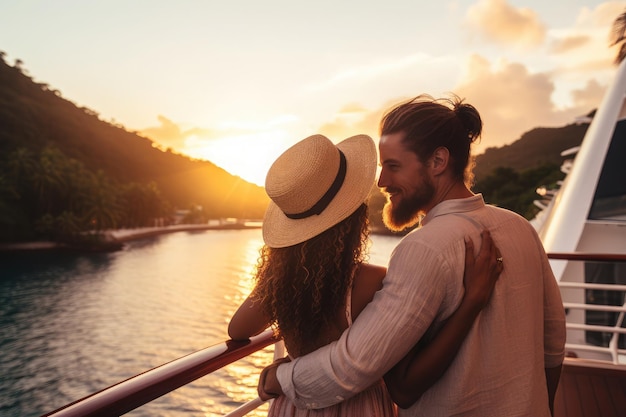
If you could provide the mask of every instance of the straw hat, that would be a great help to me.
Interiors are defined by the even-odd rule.
[[[348,138],[336,145],[323,135],[313,135],[297,143],[283,153],[271,166],[266,177],[265,186],[266,191],[271,200],[263,221],[263,236],[266,246],[277,248],[291,246],[312,238],[340,222],[352,214],[367,198],[374,183],[377,157],[375,144],[369,136],[359,135]]]

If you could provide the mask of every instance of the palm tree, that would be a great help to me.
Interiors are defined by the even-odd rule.
[[[89,192],[83,196],[81,207],[81,214],[86,217],[90,230],[98,231],[117,228],[122,209],[118,201],[118,194],[115,188],[103,171],[99,170],[96,174],[92,175],[92,180],[90,186]]]
[[[54,233],[57,240],[64,241],[70,241],[74,240],[77,235],[81,232],[80,220],[73,212],[64,211],[54,219]]]
[[[30,174],[30,180],[34,189],[38,204],[41,213],[45,213],[50,212],[54,208],[63,207],[63,198],[62,196],[63,190],[66,186],[66,179],[63,174],[63,168],[66,158],[58,149],[49,147],[43,149],[40,153],[38,163],[35,168]]]
[[[619,50],[614,62],[619,65],[623,59],[626,58],[626,10],[616,18],[612,26],[612,30],[610,36],[610,46],[619,46]]]

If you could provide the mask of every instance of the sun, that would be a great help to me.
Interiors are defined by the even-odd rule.
[[[286,131],[264,131],[264,132],[225,136],[219,139],[205,139],[194,136],[187,139],[185,148],[182,152],[193,157],[210,161],[228,172],[256,185],[264,186],[265,177],[271,165],[279,155],[291,145]]]

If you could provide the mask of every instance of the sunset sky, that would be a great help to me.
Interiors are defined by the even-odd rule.
[[[324,133],[334,141],[362,132],[378,139],[378,122],[383,111],[397,102],[424,92],[438,97],[452,91],[479,108],[485,124],[482,142],[475,152],[516,141],[523,132],[537,126],[561,126],[597,107],[615,72],[615,48],[609,48],[610,25],[626,7],[626,1],[562,0],[463,0],[449,1],[409,0],[363,1],[319,0],[307,2],[292,0],[172,1],[150,0],[0,0],[0,49],[11,66],[18,58],[34,80],[59,90],[64,98],[98,112],[103,120],[112,121],[152,139],[161,146],[197,158],[206,159],[247,180],[262,185],[269,165],[289,145],[313,133]]]

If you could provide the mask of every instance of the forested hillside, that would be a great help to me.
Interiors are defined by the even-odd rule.
[[[483,153],[477,156],[474,172],[477,180],[483,179],[499,167],[506,167],[521,172],[547,165],[560,165],[563,160],[561,152],[580,144],[589,125],[588,121],[583,123],[573,123],[562,127],[552,128],[535,128],[525,133],[517,140],[509,145],[496,148],[489,148]]]
[[[539,210],[532,202],[539,198],[536,192],[537,187],[545,185],[551,187],[564,178],[564,174],[560,170],[563,161],[572,156],[562,157],[561,152],[580,145],[589,126],[588,122],[583,123],[575,123],[556,128],[536,128],[523,134],[521,138],[509,145],[497,148],[488,148],[484,153],[477,156],[474,170],[475,178],[474,192],[481,192],[487,202],[510,209],[522,215],[528,219],[532,219]],[[592,117],[595,112],[591,112],[588,116]]]
[[[194,160],[178,154],[155,148],[151,140],[99,119],[98,114],[93,110],[77,106],[48,85],[34,82],[17,63],[12,67],[1,58],[0,67],[0,241],[35,237],[51,227],[41,224],[58,222],[64,216],[80,226],[86,222],[93,224],[93,213],[83,207],[97,205],[100,198],[100,210],[109,212],[99,220],[98,228],[125,226],[129,215],[123,208],[132,205],[131,200],[145,199],[144,205],[159,204],[138,223],[154,221],[148,217],[162,216],[177,209],[195,209],[198,217],[218,218],[223,217],[262,218],[268,200],[263,188],[247,182],[206,161]],[[72,202],[72,206],[65,204],[71,191],[90,194],[91,198]],[[104,187],[113,191],[123,190],[127,195],[103,195]],[[78,197],[75,192],[70,196]]]

